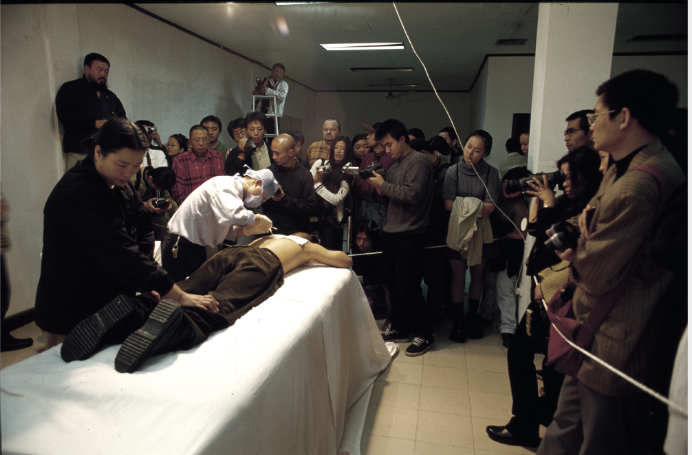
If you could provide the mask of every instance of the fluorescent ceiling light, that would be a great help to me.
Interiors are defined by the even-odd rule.
[[[386,50],[405,49],[403,43],[399,42],[400,43],[352,43],[330,44],[320,44],[323,48],[329,51],[342,50],[347,50],[351,51],[360,50]]]
[[[277,1],[274,3],[278,6],[288,6],[297,5],[310,4],[314,4],[331,3],[331,2],[308,1]]]
[[[353,72],[360,72],[381,71],[397,71],[410,72],[414,71],[414,67],[380,67],[378,68],[349,68]]]

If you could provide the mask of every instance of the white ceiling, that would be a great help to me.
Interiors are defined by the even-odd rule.
[[[418,89],[427,90],[431,88],[420,63],[411,50],[392,3],[330,3],[284,6],[278,6],[273,3],[240,3],[180,4],[136,4],[136,6],[268,67],[277,62],[285,63],[286,77],[317,91],[351,90],[360,91],[389,89],[372,87],[368,84],[387,84],[387,79],[393,78],[395,84],[419,83]],[[465,91],[470,90],[487,54],[533,54],[535,50],[538,3],[396,3],[400,15],[416,50],[423,60],[438,90],[447,91]],[[619,8],[614,53],[687,52],[687,41],[626,42],[636,35],[687,33],[687,3],[620,3]],[[405,42],[406,50],[340,52],[324,50],[319,44],[348,42]],[[351,72],[351,67],[414,67],[414,72]],[[497,39],[520,39],[528,39],[524,45],[495,46]]]

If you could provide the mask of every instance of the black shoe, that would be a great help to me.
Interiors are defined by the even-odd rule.
[[[29,347],[33,345],[34,340],[31,338],[16,338],[11,335],[7,335],[1,340],[0,347],[2,352],[14,351],[24,349]]]
[[[484,335],[483,336],[483,331],[477,314],[466,314],[466,329],[467,337],[471,339],[482,339]]]
[[[501,336],[502,339],[502,343],[505,348],[509,348],[512,343],[514,338],[514,334],[512,333],[502,333]]]
[[[406,330],[396,330],[391,323],[382,334],[382,337],[385,342],[389,341],[396,342],[408,342],[410,335],[410,331]]]
[[[434,341],[434,338],[431,334],[426,336],[415,336],[413,341],[408,347],[405,352],[406,356],[410,356],[413,357],[422,355],[430,349],[433,345]]]
[[[66,362],[70,362],[76,360],[86,360],[98,351],[103,344],[106,336],[114,326],[128,317],[135,309],[134,305],[128,296],[124,295],[120,295],[106,305],[97,312],[83,320],[72,329],[63,343],[61,350],[61,357]]]
[[[177,322],[182,316],[181,306],[175,301],[163,299],[155,308],[144,325],[126,339],[118,352],[115,361],[115,371],[133,373],[148,358],[164,350],[174,331]]]
[[[461,319],[456,319],[453,325],[449,336],[449,340],[455,342],[459,343],[463,343],[467,341],[467,337],[465,328],[463,318]]]
[[[489,437],[493,440],[500,443],[508,445],[514,445],[535,448],[539,446],[541,441],[541,438],[529,439],[520,438],[513,435],[508,431],[506,426],[487,426],[486,431]]]

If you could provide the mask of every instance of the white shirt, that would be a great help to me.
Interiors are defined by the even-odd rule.
[[[164,167],[168,167],[168,162],[167,162],[165,153],[163,151],[155,149],[147,149],[144,159],[141,166],[143,168],[149,166],[149,161],[146,156],[149,156],[151,160],[151,166],[154,168]]]
[[[277,103],[276,110],[276,114],[280,119],[283,115],[285,102],[288,91],[288,84],[283,79],[278,82],[276,89],[267,88],[265,95],[276,96]]]
[[[255,221],[255,216],[253,212],[245,207],[243,203],[243,191],[244,185],[241,177],[219,176],[212,178],[193,191],[185,200],[174,214],[168,224],[169,233],[182,236],[196,244],[204,246],[218,246],[224,239],[235,240],[238,228],[251,226]]]

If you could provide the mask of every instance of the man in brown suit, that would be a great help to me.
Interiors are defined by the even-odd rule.
[[[595,209],[588,227],[584,213],[579,218],[579,227],[582,237],[575,252],[570,249],[558,253],[562,259],[571,261],[571,278],[577,285],[573,299],[573,310],[578,321],[582,324],[604,294],[623,285],[624,290],[605,320],[597,329],[589,352],[640,382],[657,354],[653,350],[657,335],[666,329],[659,324],[666,302],[660,301],[674,274],[653,262],[647,255],[647,239],[660,206],[658,182],[651,174],[640,171],[626,172],[644,163],[651,164],[660,170],[674,187],[685,181],[684,173],[658,138],[668,129],[678,98],[677,87],[660,74],[645,70],[634,70],[615,77],[600,86],[594,114],[588,116],[595,149],[609,152],[614,163],[608,170],[597,193],[588,205]],[[587,358],[575,378],[566,375],[556,413],[537,454],[595,454],[636,453],[644,446],[642,439],[652,399],[602,366]]]

